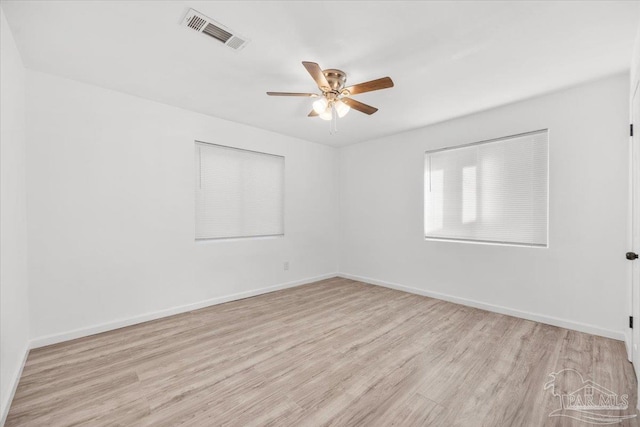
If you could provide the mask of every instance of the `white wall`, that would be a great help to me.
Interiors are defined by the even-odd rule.
[[[636,88],[634,84],[640,81],[640,24],[638,30],[635,41],[632,55],[631,68],[631,76],[632,88]]]
[[[628,168],[628,102],[629,76],[625,73],[577,87],[409,132],[347,147],[340,151],[341,196],[340,201],[342,235],[340,269],[343,274],[387,285],[409,287],[414,291],[620,339],[624,339],[629,313],[627,308],[628,264],[624,256],[627,249]],[[549,127],[550,143],[550,245],[547,249],[429,241],[423,239],[423,162],[425,150],[468,143],[535,130]]]
[[[337,268],[337,228],[336,149],[300,140],[38,72],[27,71],[28,210],[30,294],[32,335],[35,345],[41,345],[172,312],[171,308],[189,305],[200,306],[272,286],[304,282],[325,275],[335,275]],[[201,242],[194,242],[194,139],[282,155],[286,156],[285,237]],[[290,261],[290,271],[283,270],[283,261]]]
[[[3,421],[27,352],[29,336],[29,322],[27,276],[26,198],[25,175],[25,73],[20,56],[2,10],[0,9],[0,190],[0,426]]]

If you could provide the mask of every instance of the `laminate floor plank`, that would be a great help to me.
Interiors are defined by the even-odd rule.
[[[625,411],[600,411],[612,415],[635,415],[637,381],[622,342],[340,278],[333,278],[302,286],[205,308],[30,351],[5,426],[381,426],[579,426],[585,423],[568,417],[548,417],[561,403],[548,386],[552,373],[575,372],[570,383],[553,382],[555,391],[571,392],[578,389],[582,380],[590,380],[619,395],[628,394],[629,408]],[[622,420],[615,425],[639,426],[634,418]]]

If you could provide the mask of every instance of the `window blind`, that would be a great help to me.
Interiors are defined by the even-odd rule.
[[[548,241],[548,130],[534,132],[461,146],[425,152],[424,199],[424,230],[426,238],[433,239],[456,240],[547,247]]]
[[[196,164],[196,239],[210,239],[284,235],[284,157],[212,144],[196,142],[195,158]]]

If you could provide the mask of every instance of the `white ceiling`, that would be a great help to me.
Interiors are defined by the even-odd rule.
[[[500,105],[628,69],[640,10],[640,2],[392,2],[368,1],[316,2],[82,1],[5,1],[1,2],[26,67],[320,143],[340,146],[408,130]],[[317,62],[324,68],[338,68],[346,71],[351,84],[386,76],[393,78],[395,88],[354,96],[359,100],[381,109],[370,117],[353,110],[338,122],[338,133],[330,136],[328,122],[306,117],[311,108],[311,99],[266,97],[265,91],[316,91],[314,82],[300,63],[304,60]],[[179,25],[189,7],[195,9],[253,40],[239,53],[211,39]]]

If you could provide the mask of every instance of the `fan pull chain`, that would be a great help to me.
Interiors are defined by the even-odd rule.
[[[331,108],[331,112],[332,116],[330,122],[330,134],[334,134],[338,132],[337,125],[337,119],[338,119],[337,115],[337,111],[332,105]]]

